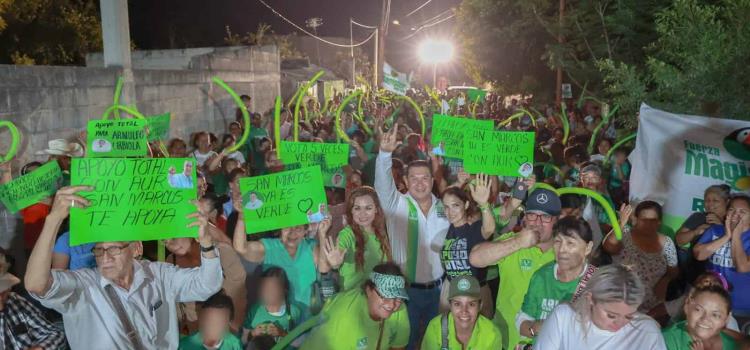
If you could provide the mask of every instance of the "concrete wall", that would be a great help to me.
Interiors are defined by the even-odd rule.
[[[184,56],[159,54],[152,55],[153,60],[134,59],[133,83],[129,84],[139,110],[146,115],[172,112],[171,137],[187,138],[191,132],[202,130],[224,132],[227,126],[235,117],[234,101],[223,89],[211,83],[211,77],[218,76],[240,94],[249,94],[253,99],[250,111],[262,112],[271,108],[280,88],[279,60],[275,47],[264,47],[259,49],[222,50]],[[30,160],[45,160],[44,156],[35,156],[34,152],[45,148],[49,140],[57,138],[73,139],[85,127],[88,120],[99,119],[107,107],[111,105],[116,81],[124,72],[120,69],[110,68],[0,65],[0,120],[11,120],[21,131],[24,139],[14,163],[15,170]],[[174,62],[190,62],[187,69],[177,65],[172,69],[140,69],[139,67],[166,67],[167,57]],[[0,130],[0,153],[4,153],[10,138],[8,133]],[[163,50],[168,51],[191,51],[187,50]]]

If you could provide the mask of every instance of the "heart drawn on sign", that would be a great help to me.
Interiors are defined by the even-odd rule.
[[[521,165],[527,162],[528,162],[528,157],[525,155],[519,155],[514,158],[514,160],[518,163],[516,164]]]
[[[299,201],[298,200],[297,206],[299,211],[306,214],[311,209],[313,205],[313,201],[312,198],[307,198]]]

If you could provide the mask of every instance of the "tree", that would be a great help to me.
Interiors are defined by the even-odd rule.
[[[54,65],[81,65],[85,63],[85,55],[89,52],[102,50],[102,39],[98,5],[97,1],[73,0],[0,0],[0,63]]]
[[[750,54],[750,28],[745,24],[750,16],[750,0],[726,0],[711,4],[702,4],[696,0],[675,0],[673,5],[657,14],[656,19],[657,40],[648,47],[644,65],[635,65],[616,60],[604,60],[599,65],[605,75],[606,92],[621,104],[621,108],[635,115],[641,101],[672,112],[727,117],[738,119],[750,119],[746,112],[750,109],[750,96],[746,93],[750,87],[750,72],[746,68]]]
[[[276,35],[271,26],[265,23],[259,23],[258,27],[254,33],[247,33],[243,36],[233,33],[228,25],[225,27],[226,31],[226,35],[224,39],[225,44],[232,46],[247,45],[276,45],[281,59],[302,58],[305,56],[295,47],[289,36],[297,34],[283,35]]]

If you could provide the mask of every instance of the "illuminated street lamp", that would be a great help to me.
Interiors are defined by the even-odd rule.
[[[454,50],[453,44],[449,41],[436,39],[428,39],[419,46],[418,51],[420,60],[424,63],[431,63],[433,66],[433,87],[436,88],[437,65],[441,63],[447,63],[453,58]]]

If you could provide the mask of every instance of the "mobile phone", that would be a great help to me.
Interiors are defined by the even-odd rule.
[[[528,189],[528,187],[524,181],[520,179],[516,181],[516,182],[513,186],[512,193],[512,197],[520,200],[524,200],[526,197]]]

